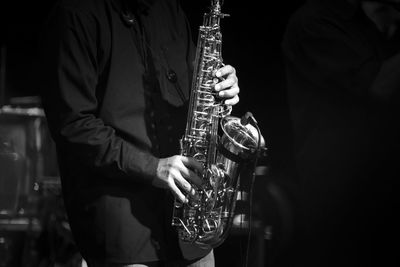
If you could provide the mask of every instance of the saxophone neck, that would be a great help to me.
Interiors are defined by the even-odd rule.
[[[220,3],[224,1],[216,0],[211,0],[210,12],[204,16],[205,18],[205,20],[203,24],[205,26],[210,26],[210,27],[219,25],[220,19],[221,18],[228,17],[229,15],[230,14],[225,14],[221,12],[221,6],[223,5]]]

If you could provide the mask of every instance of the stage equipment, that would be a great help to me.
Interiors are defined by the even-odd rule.
[[[0,198],[0,215],[9,216],[20,216],[30,212],[34,212],[36,195],[34,191],[34,184],[45,177],[53,177],[58,180],[58,167],[56,159],[54,144],[49,134],[43,110],[39,108],[23,108],[7,106],[3,106],[0,110]]]

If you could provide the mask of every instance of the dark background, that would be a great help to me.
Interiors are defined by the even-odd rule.
[[[292,200],[296,192],[294,179],[292,175],[291,131],[285,89],[284,67],[282,62],[280,46],[288,18],[303,1],[299,0],[283,1],[241,1],[227,0],[221,10],[231,16],[222,20],[223,46],[223,56],[225,64],[230,64],[236,68],[240,87],[240,103],[234,107],[233,115],[240,116],[247,111],[251,111],[257,119],[268,146],[268,160],[260,164],[268,164],[270,170],[267,175],[259,177],[255,184],[254,207],[257,216],[262,219],[264,225],[271,226],[273,238],[265,238],[265,228],[254,231],[256,237],[252,239],[252,261],[258,261],[261,256],[265,266],[277,266],[290,262],[292,240],[291,231],[293,231],[291,218]],[[2,79],[4,94],[0,104],[8,104],[14,97],[35,96],[39,93],[34,81],[36,62],[37,39],[46,16],[55,0],[22,1],[2,1],[0,8],[1,28],[0,42],[6,67],[6,75]],[[241,266],[245,256],[247,238],[246,234],[234,233],[216,252],[217,266]],[[182,4],[187,13],[193,29],[193,37],[197,38],[197,28],[201,25],[203,13],[207,11],[210,1],[181,0]],[[281,196],[276,199],[270,194],[271,190]],[[260,239],[262,244],[257,244]],[[282,208],[289,212],[285,213]]]

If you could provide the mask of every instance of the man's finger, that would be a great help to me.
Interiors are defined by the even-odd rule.
[[[221,91],[218,93],[219,97],[228,98],[233,98],[234,96],[239,94],[240,90],[238,86],[234,86],[230,88],[225,90]]]
[[[223,102],[227,105],[231,105],[230,106],[236,105],[239,101],[239,96],[237,95],[236,94],[233,98],[225,100],[225,102]]]
[[[188,199],[186,197],[174,183],[170,183],[170,189],[176,198],[178,198],[181,203],[188,203]]]
[[[218,91],[224,90],[224,89],[232,87],[237,83],[237,79],[235,75],[234,77],[230,77],[224,80],[223,80],[215,85],[215,90]]]
[[[195,172],[184,166],[183,166],[181,170],[180,170],[183,177],[188,180],[199,186],[202,184],[202,180]]]
[[[191,184],[179,173],[180,174],[176,174],[174,178],[175,182],[176,185],[177,183],[177,186],[186,192],[189,193],[193,192],[193,188]]]
[[[216,71],[215,76],[218,77],[223,77],[229,74],[235,74],[236,72],[235,68],[230,65],[226,65],[222,67]]]

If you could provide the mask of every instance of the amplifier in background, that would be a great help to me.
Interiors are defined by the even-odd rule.
[[[53,177],[56,181],[58,178],[58,167],[56,159],[55,145],[50,136],[43,110],[39,108],[14,108],[9,106],[5,106],[0,109],[0,216],[10,216],[23,215],[30,212],[30,203],[34,197],[34,186],[36,182],[44,177]]]
[[[22,156],[18,153],[16,151],[10,142],[0,140],[0,207],[0,214],[6,214],[13,213],[18,210],[19,206],[19,198],[21,195],[24,179],[26,175],[25,165],[25,161]]]

